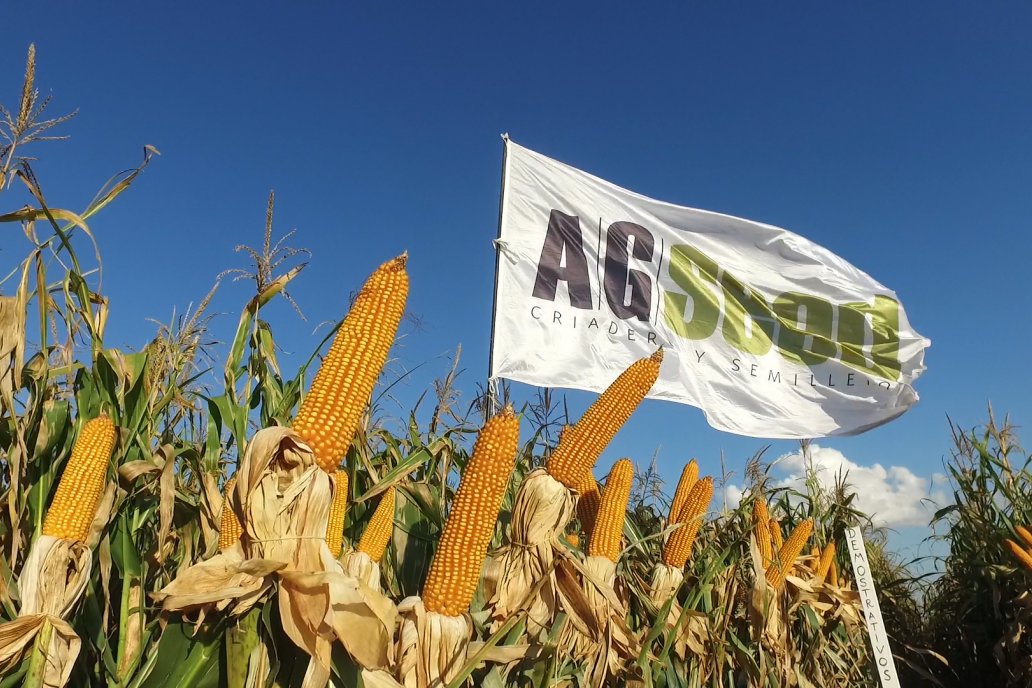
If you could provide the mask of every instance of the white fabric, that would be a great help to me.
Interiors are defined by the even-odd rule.
[[[602,391],[631,363],[663,346],[666,357],[650,396],[700,407],[713,427],[738,434],[770,438],[808,438],[859,433],[898,417],[919,399],[911,384],[924,371],[923,352],[930,342],[912,329],[896,294],[833,253],[787,230],[727,215],[678,206],[641,196],[505,140],[506,148],[493,337],[490,376],[542,386]],[[577,255],[578,226],[582,259]]]

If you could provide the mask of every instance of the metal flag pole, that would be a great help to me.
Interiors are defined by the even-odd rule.
[[[493,243],[495,250],[494,282],[488,368],[488,406],[490,415],[497,413],[499,404],[497,382],[494,375],[494,349],[498,302],[498,292],[501,251],[501,239],[504,211],[505,193],[508,180],[508,150],[509,134],[504,132],[501,136],[503,143],[503,157],[501,171],[497,234],[496,238]]]

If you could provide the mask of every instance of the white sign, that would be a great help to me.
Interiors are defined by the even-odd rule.
[[[911,384],[924,371],[923,354],[929,342],[913,330],[895,293],[829,251],[787,230],[717,213],[678,206],[645,197],[506,141],[490,375],[535,385],[602,391],[633,361],[665,348],[661,377],[649,396],[701,407],[711,425],[725,431],[765,438],[808,438],[859,433],[898,417],[919,399]]]
[[[847,528],[845,531],[854,575],[860,596],[876,667],[883,688],[899,688],[900,685],[877,598],[870,566],[860,528]]]

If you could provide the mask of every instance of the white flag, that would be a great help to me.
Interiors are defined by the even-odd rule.
[[[726,215],[678,206],[644,197],[507,141],[506,147],[490,375],[535,385],[601,391],[629,364],[662,346],[666,353],[659,380],[649,396],[699,406],[712,427],[739,434],[769,438],[808,438],[859,433],[898,417],[919,399],[911,384],[924,371],[923,352],[930,342],[912,329],[895,293],[833,253],[785,229]]]

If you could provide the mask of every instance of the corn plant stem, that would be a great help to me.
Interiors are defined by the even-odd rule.
[[[48,662],[48,651],[53,632],[53,628],[49,620],[45,620],[36,637],[24,683],[25,688],[42,688]]]
[[[128,639],[129,598],[132,585],[131,580],[135,575],[127,572],[122,583],[120,599],[119,620],[119,636],[116,659],[116,666],[119,670],[124,666],[126,647]],[[135,512],[133,520],[132,533],[142,526],[139,519],[139,512]],[[121,678],[117,676],[115,685],[123,684]]]

